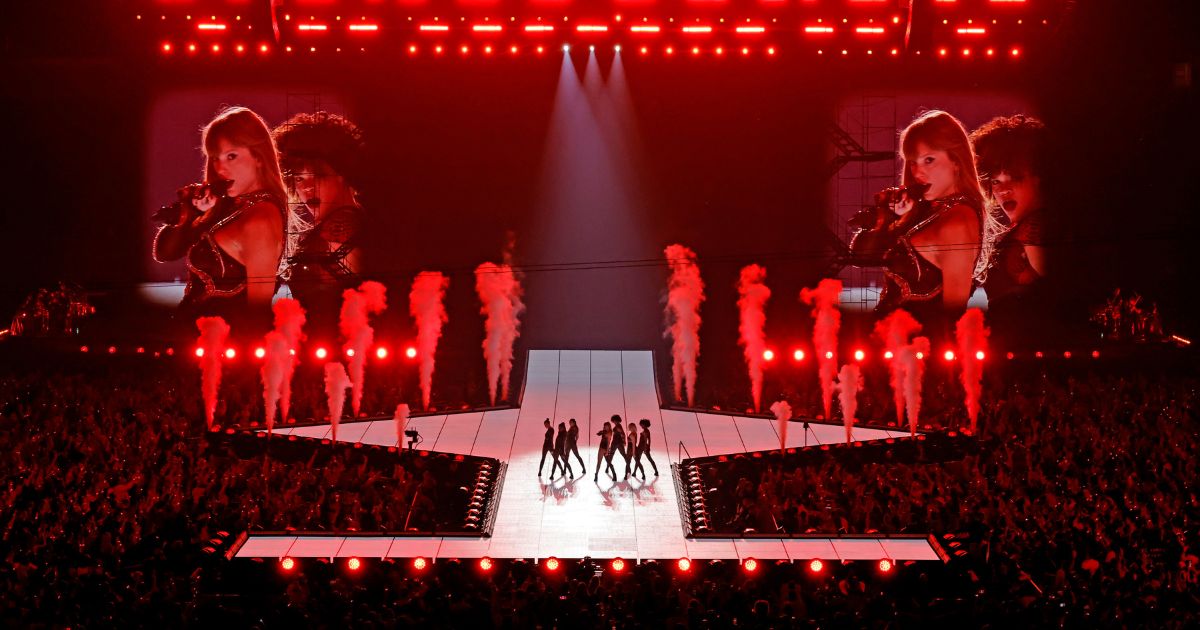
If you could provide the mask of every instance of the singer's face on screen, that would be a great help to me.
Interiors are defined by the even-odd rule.
[[[319,217],[324,209],[334,209],[334,204],[345,203],[349,195],[344,178],[322,161],[304,163],[297,171],[289,175],[289,185],[294,191],[300,203],[307,206]]]
[[[1042,202],[1040,198],[1040,181],[1037,176],[1026,173],[1011,173],[1007,171],[1001,171],[986,181],[987,187],[997,203],[1001,205],[1010,220],[1014,222],[1018,221],[1032,211],[1041,207]]]
[[[236,197],[262,188],[259,173],[261,169],[260,162],[247,147],[233,144],[225,139],[220,139],[218,143],[218,151],[216,155],[210,157],[213,163],[215,171],[220,178],[231,182],[228,192],[229,197]]]
[[[913,178],[918,182],[931,185],[924,198],[932,200],[958,193],[957,187],[958,165],[954,163],[946,151],[932,148],[923,142],[917,142],[915,149],[915,155],[909,164]]]

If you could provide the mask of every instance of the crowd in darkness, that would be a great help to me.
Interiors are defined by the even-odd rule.
[[[777,518],[817,532],[913,531],[970,532],[970,552],[964,559],[903,567],[887,580],[875,576],[869,563],[833,567],[824,577],[808,577],[797,567],[768,567],[759,577],[744,578],[736,565],[698,567],[685,577],[665,565],[641,564],[623,576],[597,576],[580,566],[552,579],[530,565],[507,565],[485,578],[466,565],[440,564],[421,577],[401,565],[375,565],[361,578],[347,577],[334,565],[312,564],[286,580],[268,562],[253,572],[202,551],[216,532],[252,528],[372,529],[395,526],[405,513],[389,511],[424,481],[404,467],[381,469],[351,454],[283,463],[244,453],[205,433],[197,372],[192,362],[99,356],[66,358],[32,354],[0,360],[0,437],[11,453],[0,461],[2,505],[0,512],[0,617],[19,627],[42,622],[74,626],[228,621],[373,626],[431,622],[462,626],[635,625],[682,627],[864,625],[919,621],[1180,626],[1196,625],[1200,605],[1197,518],[1197,382],[1193,374],[1161,369],[1047,371],[1037,365],[1013,366],[987,382],[978,448],[953,462],[868,463],[848,472],[829,463],[788,469],[765,466],[741,469],[729,492],[748,487]],[[239,398],[255,400],[255,391],[231,375],[228,416]],[[888,391],[863,392],[885,411]]]

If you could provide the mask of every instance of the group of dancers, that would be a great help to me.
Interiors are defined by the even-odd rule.
[[[626,431],[620,415],[614,414],[595,435],[600,436],[594,479],[597,483],[602,468],[614,481],[619,477],[612,462],[615,453],[620,453],[625,462],[624,480],[637,475],[640,470],[642,480],[646,480],[646,472],[641,460],[644,456],[652,468],[654,476],[659,476],[658,468],[651,455],[650,420],[643,418],[637,424],[630,422]],[[542,477],[546,455],[550,455],[553,463],[549,478],[554,479],[559,470],[570,479],[576,478],[568,458],[573,454],[581,467],[580,477],[586,474],[586,467],[578,449],[578,425],[574,418],[569,419],[569,424],[560,422],[556,433],[551,421],[548,417],[544,422],[545,432],[538,475]]]

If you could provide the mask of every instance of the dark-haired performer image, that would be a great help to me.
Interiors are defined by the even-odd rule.
[[[157,262],[173,261],[185,257],[189,276],[181,308],[199,313],[214,313],[232,317],[243,312],[269,316],[270,302],[277,288],[276,274],[284,252],[285,191],[275,145],[266,124],[260,116],[245,107],[232,107],[223,111],[206,125],[202,133],[202,146],[205,158],[203,183],[181,189],[179,202],[166,208],[157,216],[167,222],[155,236],[152,255]]]
[[[634,423],[630,422],[626,433],[626,441],[625,448],[626,462],[625,479],[631,476],[632,465],[633,465],[637,447],[637,427]]]
[[[560,422],[558,425],[558,431],[554,441],[554,454],[555,460],[550,477],[554,478],[556,470],[561,467],[563,473],[573,479],[574,475],[568,459],[566,446],[567,442],[567,429],[565,423]]]
[[[554,430],[551,422],[548,417],[544,422],[545,431],[539,467],[538,477],[542,477],[542,472],[547,454],[551,454],[553,461],[557,464],[557,456],[554,450]],[[552,476],[554,471],[554,466],[552,466]]]
[[[331,324],[339,309],[343,290],[360,284],[363,264],[361,246],[365,213],[360,202],[362,131],[343,116],[323,111],[295,115],[272,131],[279,149],[291,203],[295,211],[288,227],[288,238],[295,242],[294,253],[281,265],[280,274],[294,295],[315,319],[314,323],[318,328]]]
[[[581,476],[586,474],[586,467],[578,449],[578,443],[579,429],[575,418],[569,418],[569,427],[566,446],[566,451],[564,458],[573,453],[580,463],[581,469]]]
[[[985,216],[983,255],[976,269],[976,280],[984,286],[988,296],[990,310],[1003,318],[1005,311],[1021,311],[1023,299],[1046,273],[1047,266],[1045,246],[1046,218],[1042,188],[1046,147],[1046,130],[1041,121],[1031,116],[1015,115],[995,118],[973,132],[971,138],[976,153],[978,170],[987,196],[988,212]]]
[[[619,414],[615,414],[610,418],[613,425],[613,435],[607,459],[611,465],[612,456],[614,452],[619,452],[626,461],[627,468],[628,466],[628,460],[633,454],[626,451],[626,436],[622,418]]]

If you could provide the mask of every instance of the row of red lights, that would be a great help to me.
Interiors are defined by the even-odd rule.
[[[806,361],[807,355],[803,349],[795,349],[792,354],[793,360],[797,362]],[[856,362],[863,362],[867,357],[867,352],[861,349],[857,349],[852,353]],[[948,362],[956,360],[958,356],[954,350],[947,349],[942,354],[943,359]],[[776,358],[776,351],[768,349],[763,352],[763,359],[769,362]],[[974,355],[977,360],[982,361],[986,359],[986,353],[978,350]],[[885,351],[882,356],[886,361],[894,358],[892,351]],[[1093,350],[1090,355],[1092,359],[1097,359],[1101,356],[1099,350]],[[1006,358],[1011,361],[1017,357],[1015,352],[1006,352]],[[1037,351],[1032,355],[1039,359],[1045,358],[1045,352]],[[1070,350],[1062,353],[1063,358],[1069,359],[1074,356]],[[917,352],[916,357],[919,361],[924,359],[924,353]],[[825,359],[833,359],[833,352],[826,352]]]
[[[759,561],[753,558],[747,558],[741,561],[741,567],[746,574],[752,575],[757,573],[761,566]],[[807,568],[810,573],[816,575],[822,574],[827,567],[824,559],[814,558],[807,563]],[[283,573],[292,573],[298,566],[297,559],[290,557],[283,557],[278,564]],[[614,574],[623,573],[628,567],[628,562],[619,557],[611,560],[608,566]],[[414,571],[423,572],[433,564],[424,557],[412,558],[411,566]],[[891,573],[895,566],[894,561],[885,557],[877,562],[876,567],[881,574]],[[347,570],[353,573],[360,571],[364,566],[363,560],[356,557],[349,557],[345,564]],[[556,557],[549,557],[541,563],[547,571],[553,573],[560,569],[561,563]],[[484,573],[490,572],[496,565],[492,558],[484,557],[478,560],[477,567]],[[682,573],[689,573],[694,563],[687,557],[676,560],[676,568]]]
[[[677,48],[673,46],[666,46],[661,50],[665,55],[672,56],[681,51],[688,51],[694,56],[698,56],[708,51],[698,46]],[[755,50],[749,47],[733,48],[728,49],[722,46],[718,46],[711,50],[715,56],[723,56],[728,52],[745,56],[751,55]],[[189,53],[196,53],[202,48],[206,48],[216,55],[226,50],[219,44],[203,45],[188,43],[183,48]],[[450,46],[439,44],[428,48],[436,55],[441,55],[450,50]],[[165,41],[160,47],[161,53],[170,54],[176,51],[174,44]],[[484,45],[479,48],[485,55],[491,55],[503,47]],[[550,47],[540,45],[528,48],[539,55],[545,54]],[[237,44],[231,47],[234,52],[241,54],[250,49],[245,44]],[[997,49],[990,47],[981,51],[985,57],[992,58],[997,55]],[[656,51],[647,46],[641,46],[636,48],[641,55],[648,55]],[[422,49],[413,43],[406,48],[410,55],[417,55]],[[977,52],[970,48],[963,48],[960,52],[962,57],[969,58]],[[779,49],[775,46],[769,46],[763,49],[768,56],[775,56]],[[1008,50],[1009,56],[1015,58],[1020,56],[1022,51],[1018,46]],[[264,54],[271,52],[271,47],[267,44],[260,44],[257,48],[258,52]],[[463,44],[457,50],[464,55],[470,54],[472,47]],[[937,50],[938,57],[950,56],[950,49],[944,47]],[[507,48],[509,53],[515,55],[521,52],[522,48],[514,45]],[[894,57],[900,55],[899,48],[891,48],[889,54]],[[839,51],[842,56],[849,56],[852,50],[843,48]],[[865,54],[869,56],[875,56],[875,49],[866,49]],[[285,52],[292,53],[295,47],[289,45],[284,47]],[[621,53],[622,47],[616,44],[613,48],[615,53]],[[565,44],[562,48],[564,53],[570,53],[570,46]],[[816,54],[822,56],[826,54],[825,49],[817,49]],[[309,52],[317,52],[317,47],[309,46]],[[589,46],[590,51],[595,51],[595,46]],[[339,46],[336,51],[343,51]],[[365,47],[359,50],[365,52]]]
[[[328,358],[332,352],[323,346],[318,346],[313,352],[314,358],[321,360]],[[377,346],[374,352],[375,357],[380,360],[388,359],[389,353],[388,348],[384,346]],[[229,347],[222,353],[226,359],[233,360],[238,356],[235,348]],[[418,353],[416,347],[410,346],[405,349],[405,358],[415,359]],[[256,359],[264,359],[266,352],[264,347],[260,346],[254,349],[253,354]],[[205,354],[204,348],[199,347],[194,350],[194,355],[198,358],[202,358]],[[355,352],[353,348],[346,348],[343,353],[348,357],[355,357]],[[291,353],[294,357],[295,353],[293,349]]]

